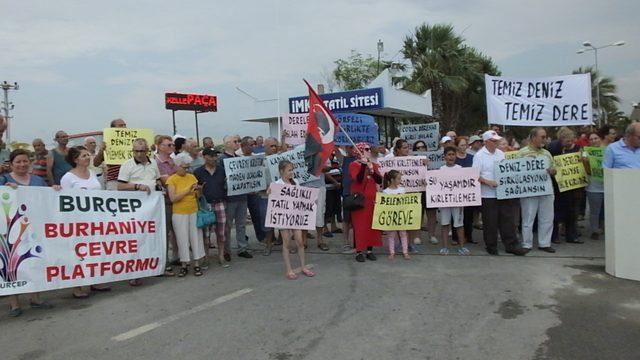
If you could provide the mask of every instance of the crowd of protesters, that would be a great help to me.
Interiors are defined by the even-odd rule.
[[[289,150],[283,139],[227,135],[217,148],[210,137],[204,137],[202,147],[194,140],[178,136],[158,135],[152,145],[140,138],[133,142],[133,157],[120,165],[104,165],[105,144],[98,146],[95,138],[87,137],[82,146],[69,146],[69,135],[61,130],[54,134],[55,148],[47,150],[42,139],[33,139],[33,154],[21,149],[1,152],[7,165],[2,167],[0,185],[16,186],[47,186],[66,189],[134,191],[161,191],[164,195],[168,255],[164,276],[202,276],[211,265],[209,256],[212,249],[217,249],[215,263],[226,268],[232,260],[232,249],[236,249],[235,256],[250,259],[254,257],[246,230],[249,215],[257,241],[263,245],[262,255],[269,256],[275,246],[282,245],[286,279],[299,278],[290,261],[290,254],[298,254],[301,264],[300,273],[310,278],[316,274],[306,265],[305,252],[313,238],[319,251],[330,251],[327,239],[343,233],[342,253],[354,255],[357,262],[375,261],[374,248],[382,246],[384,236],[389,250],[389,258],[393,259],[398,247],[407,261],[424,239],[440,247],[440,254],[449,255],[449,245],[457,245],[459,255],[469,255],[466,243],[478,243],[474,229],[481,230],[486,253],[499,256],[498,239],[502,242],[506,253],[523,256],[533,249],[533,229],[537,225],[538,250],[555,253],[552,243],[560,243],[563,235],[567,243],[582,243],[576,221],[586,216],[589,220],[590,239],[599,240],[603,232],[604,188],[601,182],[591,181],[586,188],[560,192],[554,179],[555,194],[518,199],[499,200],[496,195],[495,164],[505,159],[504,151],[517,151],[520,157],[544,157],[550,160],[556,155],[579,152],[584,145],[606,148],[603,166],[607,168],[640,168],[640,123],[633,123],[619,137],[616,129],[607,125],[599,129],[581,130],[579,135],[569,128],[560,128],[552,141],[544,128],[535,128],[519,143],[511,136],[501,136],[501,127],[495,126],[460,137],[453,131],[446,132],[440,142],[447,169],[474,167],[479,169],[482,199],[482,206],[461,208],[423,209],[422,231],[393,231],[385,234],[371,227],[376,194],[381,191],[392,194],[404,193],[399,172],[393,170],[382,176],[377,163],[379,158],[405,156],[428,150],[422,140],[410,145],[405,139],[395,139],[388,150],[385,144],[358,143],[354,146],[337,147],[317,180],[302,185],[319,189],[315,233],[292,229],[273,229],[264,227],[269,189],[243,195],[227,195],[224,159],[263,153],[271,155]],[[202,230],[195,225],[200,196],[215,214],[215,222]],[[291,162],[284,161],[279,164],[280,183],[298,185]],[[74,288],[72,294],[77,299],[88,297],[91,291],[111,291],[109,284],[95,284],[88,289]],[[356,192],[364,197],[361,208],[353,209],[343,205],[348,197]],[[35,293],[30,298],[30,307],[47,309],[52,306]],[[10,296],[10,316],[19,316],[22,312],[18,296]],[[108,126],[121,128],[128,126],[123,119],[115,119]],[[555,175],[554,161],[549,161],[548,174]],[[130,286],[142,285],[142,280],[130,280]],[[438,222],[442,228],[440,234],[435,233]],[[230,243],[234,230],[235,247]],[[271,177],[266,173],[267,186]],[[585,214],[587,202],[589,213]]]

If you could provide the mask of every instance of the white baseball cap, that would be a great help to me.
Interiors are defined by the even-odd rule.
[[[444,143],[448,141],[452,141],[453,140],[452,138],[448,136],[444,136],[440,141],[440,143]]]
[[[502,139],[502,137],[498,135],[495,131],[491,130],[487,130],[489,131],[484,132],[482,136],[482,140],[485,141],[491,140],[495,140],[497,141]]]

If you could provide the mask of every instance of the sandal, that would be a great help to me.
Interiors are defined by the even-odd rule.
[[[407,260],[411,260],[411,258],[409,254],[408,253],[404,253],[403,256],[404,259]]]
[[[87,293],[79,293],[73,292],[72,294],[73,298],[78,299],[85,299],[89,297],[89,294]]]
[[[10,317],[17,317],[21,315],[22,315],[23,312],[21,308],[13,308],[15,309],[10,309],[8,315]]]
[[[181,267],[178,274],[176,275],[179,277],[185,277],[188,273],[188,268],[186,267]]]
[[[312,277],[315,276],[315,273],[309,269],[307,268],[303,268],[301,272],[306,276],[308,277]]]
[[[175,276],[175,272],[173,270],[171,266],[167,266],[165,269],[164,276],[168,277],[172,277]]]
[[[286,276],[287,279],[292,280],[296,280],[298,277],[298,275],[293,272],[289,272]]]
[[[203,274],[200,267],[199,266],[195,266],[193,270],[194,270],[194,275],[197,276],[202,276]]]

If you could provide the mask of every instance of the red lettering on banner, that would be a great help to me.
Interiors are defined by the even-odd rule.
[[[81,265],[76,265],[73,272],[72,279],[82,278],[86,277],[84,275],[84,272]]]
[[[84,265],[89,268],[90,272],[90,277],[95,277],[96,275],[96,269],[98,265],[98,263],[88,263]]]
[[[47,282],[50,282],[53,277],[57,277],[59,275],[60,271],[60,270],[58,267],[54,266],[50,266],[46,268],[46,276]]]
[[[155,270],[159,267],[159,257],[154,258],[134,259],[129,259],[125,261],[121,260],[117,260],[112,262],[103,262],[75,264],[69,270],[66,265],[58,266],[50,266],[46,268],[46,281],[50,282],[56,279],[63,280],[72,280],[104,276],[109,274],[118,275],[122,273],[130,273],[142,271]]]
[[[138,250],[138,244],[137,240],[117,240],[113,241],[88,242],[90,243],[80,242],[75,245],[75,252],[78,257],[82,259],[88,256],[97,256],[119,254],[136,253]]]
[[[130,259],[126,261],[126,270],[124,270],[128,273],[129,272],[133,272],[133,267],[135,264],[135,260],[131,259]]]
[[[129,220],[131,221],[109,222],[100,222],[58,223],[44,223],[44,233],[46,238],[50,238],[61,237],[63,238],[76,237],[97,236],[151,233],[156,233],[156,225],[154,221],[147,221]]]
[[[47,238],[56,237],[57,235],[57,230],[56,232],[57,226],[56,224],[46,223],[45,222],[44,227],[45,237]]]
[[[77,236],[89,236],[86,231],[89,227],[89,224],[87,223],[77,223],[76,228],[76,232]]]

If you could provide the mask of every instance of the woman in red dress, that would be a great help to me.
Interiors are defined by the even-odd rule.
[[[349,175],[352,180],[350,192],[352,194],[358,192],[364,194],[364,208],[352,211],[351,216],[354,233],[354,240],[356,252],[356,261],[363,262],[367,259],[374,261],[377,259],[371,250],[375,246],[382,246],[381,232],[372,228],[372,222],[377,188],[376,184],[382,184],[382,177],[379,172],[378,165],[373,163],[373,158],[370,147],[367,143],[361,143],[355,144],[361,155],[360,159],[350,164],[349,169]],[[366,257],[362,252],[366,250]]]

